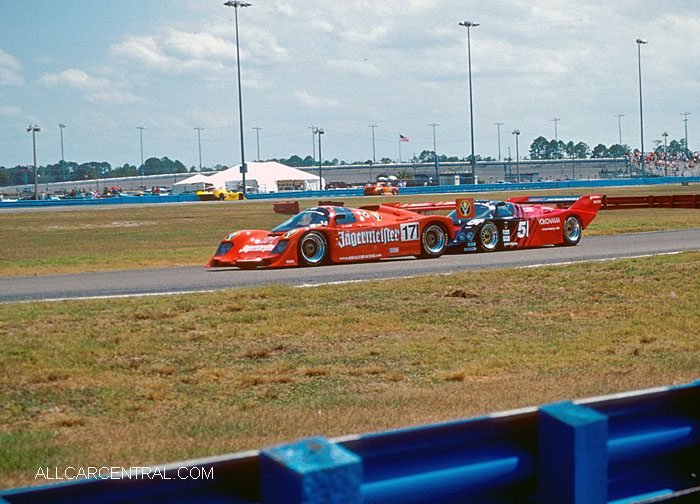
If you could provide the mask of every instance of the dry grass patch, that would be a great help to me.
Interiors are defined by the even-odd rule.
[[[700,337],[696,329],[700,313],[700,252],[535,269],[472,272],[421,278],[301,289],[279,286],[183,296],[0,305],[0,451],[0,489],[35,482],[36,467],[50,465],[146,465],[255,448],[310,435],[335,435],[394,428],[579,397],[692,381],[700,375]],[[381,324],[362,322],[376,319],[376,306],[383,306]]]

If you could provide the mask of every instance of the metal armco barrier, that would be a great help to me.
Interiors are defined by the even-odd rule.
[[[155,478],[124,477],[120,479],[95,479],[0,492],[0,504],[37,503],[136,503],[387,504],[460,503],[616,504],[666,502],[681,503],[700,502],[700,381],[690,384],[523,409],[471,419],[388,432],[334,439],[314,438],[253,452],[160,467]],[[181,478],[191,473],[210,474],[212,478]]]
[[[602,200],[602,210],[628,209],[651,208],[700,208],[700,194],[681,194],[679,195],[668,195],[656,196],[652,195],[646,196],[609,196],[603,195]]]
[[[531,183],[460,185],[424,186],[400,188],[400,195],[417,194],[437,194],[529,190],[573,188],[591,188],[633,186],[649,186],[666,184],[693,183],[700,183],[700,177],[656,177],[647,179],[573,180],[554,182],[541,182]],[[93,199],[39,200],[24,200],[16,202],[0,203],[0,208],[16,208],[40,206],[85,205],[95,205],[129,203],[160,203],[190,201],[198,201],[197,195],[189,194],[180,195],[148,196],[121,197]],[[346,197],[363,196],[363,188],[339,189],[319,191],[287,191],[276,193],[247,194],[249,200],[266,199],[317,198],[329,199]],[[368,197],[368,202],[373,198]]]

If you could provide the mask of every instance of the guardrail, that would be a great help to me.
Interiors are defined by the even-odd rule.
[[[264,450],[155,468],[146,477],[127,473],[119,479],[92,479],[0,493],[0,504],[41,503],[183,503],[187,502],[287,504],[452,503],[463,502],[565,504],[614,504],[650,502],[697,502],[700,498],[700,381],[689,384],[530,408],[459,421],[389,432],[333,439],[313,438]],[[212,478],[191,478],[192,474],[210,474]]]
[[[682,194],[680,195],[670,195],[656,196],[652,195],[646,196],[609,196],[603,195],[602,200],[602,210],[652,208],[700,208],[700,194]]]
[[[400,188],[400,195],[417,194],[438,194],[505,191],[606,187],[672,184],[700,182],[700,177],[649,177],[645,179],[576,180],[553,182],[493,184],[428,186],[410,187]],[[189,194],[181,195],[151,196],[138,196],[92,199],[38,200],[25,200],[9,203],[0,203],[0,208],[16,208],[42,206],[82,205],[96,205],[130,203],[161,203],[187,201],[198,201],[197,195]],[[280,199],[333,198],[363,196],[363,188],[354,189],[339,189],[319,191],[289,191],[274,193],[248,194],[248,198],[252,200],[265,199]]]

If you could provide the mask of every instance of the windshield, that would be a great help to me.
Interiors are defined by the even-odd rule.
[[[487,218],[492,216],[491,214],[493,207],[483,203],[475,202],[474,205],[474,217],[471,218],[482,219]],[[456,211],[452,211],[447,215],[454,220],[456,216]]]
[[[329,222],[329,213],[327,209],[321,208],[312,208],[304,211],[289,219],[272,230],[272,233],[284,232],[308,226],[327,226]]]

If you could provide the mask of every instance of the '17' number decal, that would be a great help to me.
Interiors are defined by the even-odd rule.
[[[419,239],[419,222],[409,223],[401,224],[400,228],[401,232],[401,241],[413,241]]]

